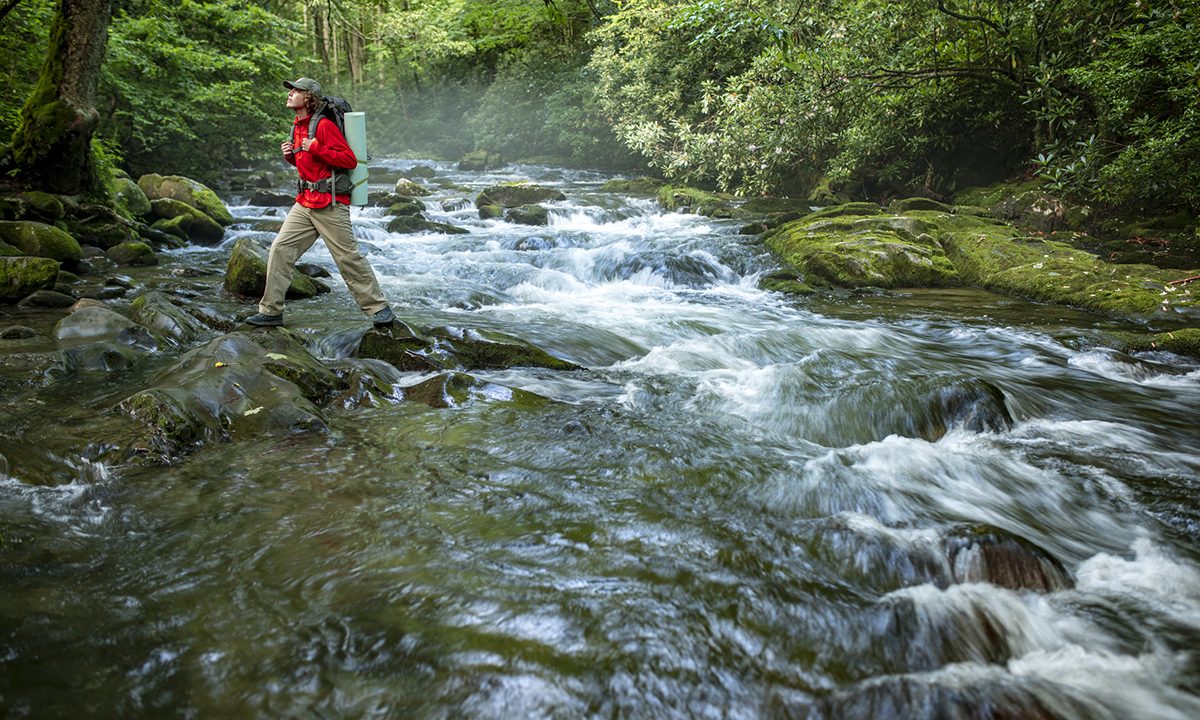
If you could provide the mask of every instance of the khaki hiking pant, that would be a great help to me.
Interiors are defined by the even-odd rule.
[[[315,242],[319,235],[323,239],[352,295],[365,313],[372,315],[388,306],[372,269],[361,253],[352,231],[349,206],[337,203],[320,209],[311,209],[297,203],[292,207],[271,246],[268,261],[266,287],[259,305],[259,312],[268,315],[281,315],[285,298],[296,262]]]

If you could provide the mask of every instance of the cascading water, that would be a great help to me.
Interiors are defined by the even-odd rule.
[[[267,436],[205,447],[173,467],[111,469],[81,457],[65,459],[57,486],[1,478],[0,705],[8,715],[421,717],[1200,718],[1200,499],[1200,367],[1169,356],[1130,357],[1073,341],[1104,322],[1080,313],[962,290],[798,298],[758,290],[757,279],[774,261],[733,222],[660,211],[651,201],[598,193],[599,175],[535,167],[490,176],[441,168],[444,188],[425,200],[430,219],[470,228],[470,235],[390,235],[378,208],[356,214],[356,232],[400,317],[412,323],[502,330],[585,367],[580,372],[516,369],[475,374],[550,399],[540,404],[510,402],[502,393],[444,410],[407,402],[330,414],[331,432]],[[548,228],[480,220],[467,200],[487,184],[525,178],[564,190],[569,200],[551,204]],[[289,305],[286,318],[326,357],[346,353],[345,330],[365,323],[336,277],[333,294]],[[1038,558],[1026,587],[977,577],[981,536],[1003,551]],[[178,251],[174,263],[221,268],[234,239],[277,211],[243,205],[223,248]],[[93,408],[122,394],[66,378],[55,391]],[[68,428],[75,416],[62,409],[41,420]],[[319,243],[304,260],[334,267]],[[29,437],[54,434],[24,417]]]

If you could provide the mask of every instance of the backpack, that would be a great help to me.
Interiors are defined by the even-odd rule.
[[[316,127],[323,116],[333,122],[344,137],[345,135],[344,114],[353,111],[347,99],[333,96],[324,96],[320,107],[311,116],[308,129],[308,137],[315,138]],[[353,189],[348,172],[341,172],[331,167],[332,188],[328,191],[335,193],[347,194]],[[320,191],[324,192],[324,186]],[[302,182],[301,187],[305,187]],[[319,181],[323,183],[327,181]]]

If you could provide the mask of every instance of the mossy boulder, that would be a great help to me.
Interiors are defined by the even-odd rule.
[[[386,214],[392,216],[419,216],[424,212],[425,207],[423,202],[412,200],[403,202],[393,203],[388,209]]]
[[[81,244],[104,249],[111,248],[122,243],[136,241],[139,237],[138,233],[131,227],[119,222],[97,218],[80,220],[72,220],[68,222],[69,231]]]
[[[403,215],[392,219],[387,226],[388,232],[403,234],[422,232],[429,232],[447,234],[469,234],[469,230],[452,225],[425,220],[418,217]]]
[[[1,240],[0,241],[0,257],[16,257],[25,256],[27,255],[17,248]]]
[[[1171,285],[1172,281],[1199,274],[1200,270],[1168,270],[1149,265],[1122,265],[1107,263],[1094,255],[1060,242],[1020,235],[1010,226],[982,223],[980,219],[955,216],[961,223],[951,222],[943,216],[940,243],[966,283],[998,292],[1038,301],[1072,306],[1110,317],[1141,322],[1168,322],[1190,324],[1200,322],[1200,296],[1191,292],[1187,285]]]
[[[1019,227],[1044,232],[1072,229],[1083,230],[1092,220],[1091,207],[1084,205],[1073,205],[1045,189],[1045,180],[1002,183],[983,187],[968,188],[956,194],[954,200],[956,204],[984,207],[995,217],[1014,224]]]
[[[504,217],[504,209],[501,205],[489,204],[487,205],[483,205],[478,207],[479,216],[481,220],[487,220]]]
[[[615,179],[607,181],[599,188],[599,192],[607,192],[642,195],[655,195],[666,183],[662,180],[646,176],[642,176],[634,179]]]
[[[731,203],[726,199],[713,193],[690,187],[666,185],[659,189],[657,196],[658,204],[666,211],[688,213],[720,218],[733,216],[733,208]]]
[[[416,165],[406,171],[406,174],[411,177],[426,179],[434,178],[437,174],[437,170],[431,166],[425,165]]]
[[[1118,343],[1126,352],[1148,352],[1159,351],[1170,352],[1200,359],[1200,328],[1192,327],[1159,333],[1139,335],[1130,333],[1119,333],[1114,335]]]
[[[12,257],[0,257],[0,302],[11,303],[18,301],[36,291],[55,287],[60,263],[51,259],[26,256]]]
[[[0,239],[30,256],[52,259],[71,266],[82,258],[82,250],[78,241],[68,233],[54,226],[32,221],[0,221]]]
[[[509,183],[491,186],[487,188],[477,195],[475,202],[477,208],[487,205],[498,205],[505,208],[511,208],[551,201],[561,201],[566,199],[565,195],[557,190],[530,183]]]
[[[121,205],[133,215],[137,217],[145,217],[151,213],[151,204],[145,193],[137,183],[128,177],[118,177],[112,179],[109,184],[109,190],[117,201]]]
[[[407,178],[402,177],[397,180],[394,189],[395,194],[408,198],[429,196],[433,192],[422,185]]]
[[[167,198],[180,201],[198,209],[223,226],[232,224],[233,219],[227,208],[214,191],[199,182],[180,176],[163,176],[152,173],[140,177],[137,183],[150,201]]]
[[[260,245],[252,237],[242,237],[234,244],[227,266],[224,286],[227,291],[245,297],[259,299],[265,289],[268,250]],[[329,291],[328,287],[304,275],[297,270],[293,270],[291,281],[286,297],[290,299],[301,299],[314,297],[318,294]]]
[[[889,213],[901,214],[909,211],[920,210],[925,210],[949,213],[955,212],[952,206],[929,198],[919,197],[913,197],[894,200],[889,204],[887,209]]]
[[[22,215],[27,219],[35,220],[51,224],[63,219],[65,215],[65,208],[63,202],[57,197],[48,193],[39,191],[25,191],[16,196],[22,207]]]
[[[539,205],[525,205],[509,209],[505,212],[504,216],[507,221],[517,224],[535,226],[544,226],[549,224],[549,219],[547,210]]]
[[[224,228],[205,213],[187,203],[170,198],[161,198],[151,201],[153,215],[160,219],[151,226],[158,230],[182,237],[200,244],[213,245],[220,243],[224,236]]]
[[[749,213],[775,214],[788,213],[806,213],[811,212],[812,203],[805,199],[789,197],[754,197],[742,204],[741,209]]]
[[[890,288],[952,286],[960,284],[958,273],[937,242],[927,231],[936,229],[932,224],[905,217],[814,214],[784,225],[769,233],[766,245],[792,266],[800,270],[808,283],[847,288],[872,287]]]
[[[481,150],[464,153],[458,164],[458,169],[468,171],[478,171],[480,172],[501,167],[503,164],[503,157],[499,154]]]
[[[157,256],[148,244],[134,241],[122,243],[111,248],[106,252],[107,256],[120,266],[151,266],[158,265],[159,261]]]

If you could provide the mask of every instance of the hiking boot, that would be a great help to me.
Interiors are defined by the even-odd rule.
[[[389,325],[393,323],[395,319],[394,313],[390,307],[386,307],[374,314],[372,319],[374,325],[379,326]]]
[[[269,315],[258,313],[245,319],[246,323],[254,326],[263,327],[272,327],[283,326],[283,318],[282,314],[278,315]]]

